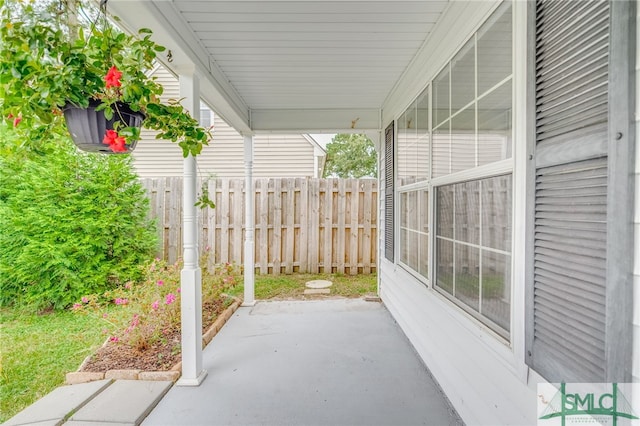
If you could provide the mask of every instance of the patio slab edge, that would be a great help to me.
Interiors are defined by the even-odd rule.
[[[95,372],[81,371],[92,355],[88,355],[76,371],[67,373],[65,377],[65,384],[68,385],[86,383],[106,379],[118,379],[135,380],[158,381],[170,381],[175,382],[180,378],[182,362],[181,361],[176,364],[169,370],[155,371],[144,371],[137,369],[120,369],[108,370],[104,372]],[[231,305],[224,310],[207,330],[203,334],[202,343],[203,349],[207,346],[239,307],[243,301],[239,298],[234,296],[230,296],[234,301]],[[108,338],[101,346],[105,346],[109,341]]]

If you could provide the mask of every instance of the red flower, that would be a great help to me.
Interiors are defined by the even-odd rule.
[[[109,145],[110,149],[114,152],[127,152],[125,137],[119,136],[117,132],[113,130],[107,130],[103,142],[104,144]]]
[[[120,136],[118,136],[115,140],[113,144],[110,145],[111,150],[114,152],[125,152],[127,151],[125,138]]]
[[[115,87],[120,87],[121,85],[120,79],[122,75],[122,71],[121,73],[115,66],[112,66],[108,71],[105,77],[106,87],[106,88]]]
[[[118,136],[117,132],[113,130],[107,130],[105,136],[103,140],[103,144],[112,145],[115,141],[115,140]]]

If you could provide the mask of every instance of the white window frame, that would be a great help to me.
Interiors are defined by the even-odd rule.
[[[428,180],[395,188],[396,195],[394,224],[397,244],[395,248],[396,264],[423,284],[447,304],[455,307],[456,312],[472,321],[467,323],[471,327],[475,324],[479,325],[481,330],[493,336],[499,342],[501,347],[510,349],[502,355],[517,356],[523,354],[523,319],[513,313],[524,312],[524,305],[521,301],[524,292],[520,285],[524,270],[523,262],[525,254],[520,250],[516,250],[516,241],[522,241],[524,226],[524,201],[521,189],[524,184],[524,168],[517,172],[515,166],[516,162],[522,163],[523,155],[520,151],[525,149],[526,125],[526,109],[523,104],[526,97],[526,69],[522,59],[526,54],[526,31],[520,30],[526,21],[526,7],[521,7],[517,1],[505,0],[497,5],[463,41],[443,65],[433,75],[419,93],[395,118],[395,165],[397,171],[397,143],[398,121],[424,91],[429,89],[429,140],[430,148]],[[437,187],[472,180],[476,180],[498,176],[510,173],[512,181],[511,208],[511,249],[510,329],[507,338],[495,331],[488,325],[459,306],[435,286],[435,268],[436,212],[435,193]],[[433,178],[433,80],[446,67],[450,67],[451,61],[463,46],[472,38],[476,39],[476,56],[475,67],[477,76],[477,32],[498,9],[507,1],[511,2],[512,36],[512,55],[511,74],[497,83],[480,96],[475,95],[473,101],[458,111],[455,115],[492,93],[503,84],[511,80],[512,121],[511,132],[511,157],[488,164]],[[401,239],[401,194],[416,190],[428,190],[429,227],[428,250],[428,275],[427,279],[400,260]],[[476,164],[478,164],[478,143],[476,135]],[[525,374],[523,368],[519,368],[521,374]],[[520,150],[516,142],[520,140]],[[454,117],[450,113],[449,120]],[[477,90],[477,78],[475,84]]]

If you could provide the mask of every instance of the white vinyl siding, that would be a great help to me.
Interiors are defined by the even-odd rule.
[[[635,206],[635,217],[634,221],[635,225],[634,270],[634,293],[633,334],[633,365],[632,369],[633,381],[637,383],[640,382],[640,150],[639,146],[640,136],[640,30],[640,7],[637,7],[636,14],[636,97],[635,106],[636,154]]]
[[[300,135],[258,135],[254,137],[254,176],[259,177],[314,177],[314,147]]]
[[[284,177],[316,177],[314,157],[317,155],[314,146],[301,134],[285,134],[283,135],[254,135],[254,152],[253,175],[257,178]],[[244,158],[244,141],[242,136],[219,117],[214,115],[213,139],[209,146],[205,146],[201,154],[197,157],[199,173],[204,177],[209,175],[222,178],[245,177]],[[134,166],[140,177],[152,177],[181,176],[183,172],[182,152],[180,147],[168,141],[155,139],[155,132],[144,130],[133,154]],[[164,86],[164,92],[161,100],[166,101],[179,98],[179,87],[178,80],[164,68],[158,68],[154,73],[158,82]]]

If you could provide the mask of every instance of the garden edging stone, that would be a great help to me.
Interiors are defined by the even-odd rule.
[[[106,379],[146,380],[149,381],[175,381],[180,377],[182,362],[179,362],[167,371],[144,371],[135,369],[125,370],[109,370],[105,372],[91,372],[81,371],[93,355],[89,355],[81,364],[77,371],[67,373],[65,381],[67,385],[84,383]],[[223,311],[203,335],[203,349],[207,346],[242,303],[242,299],[234,296],[230,296],[235,300],[230,306]],[[101,346],[108,344],[109,340],[108,338]]]

